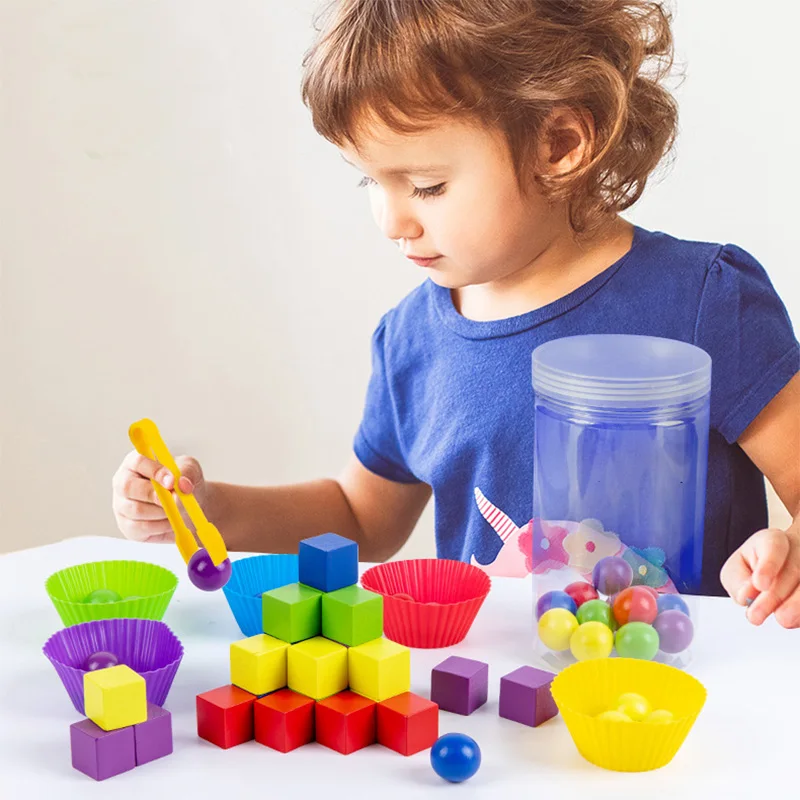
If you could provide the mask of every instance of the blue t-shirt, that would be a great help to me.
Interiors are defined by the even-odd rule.
[[[382,318],[372,338],[372,369],[363,418],[354,443],[355,454],[368,470],[392,481],[429,483],[434,495],[437,557],[492,564],[510,530],[523,532],[532,518],[533,427],[532,352],[538,345],[555,338],[592,333],[624,333],[663,337],[693,343],[713,358],[702,593],[723,594],[718,572],[729,555],[768,521],[763,475],[738,445],[736,439],[800,368],[800,348],[785,308],[760,263],[737,246],[690,242],[636,227],[632,248],[618,261],[578,289],[548,305],[517,317],[483,323],[465,318],[453,306],[450,290],[427,280]]]

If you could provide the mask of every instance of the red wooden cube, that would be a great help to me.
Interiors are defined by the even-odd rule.
[[[224,749],[229,748],[253,739],[254,735],[254,705],[256,696],[233,685],[227,685],[198,695],[196,699],[198,736]]]
[[[405,756],[409,756],[432,747],[438,738],[439,720],[439,709],[436,703],[409,692],[381,701],[377,706],[377,739],[379,743]]]
[[[257,699],[254,705],[255,740],[280,752],[286,753],[314,740],[314,700],[287,688]]]
[[[349,754],[376,742],[376,703],[368,698],[347,690],[316,703],[316,741],[343,754]]]

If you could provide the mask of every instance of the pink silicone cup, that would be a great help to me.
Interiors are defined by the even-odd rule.
[[[491,580],[484,571],[468,563],[444,559],[415,559],[380,564],[368,569],[361,577],[362,588],[381,594],[384,599],[384,633],[387,638],[406,646],[418,648],[439,648],[451,646],[460,642],[465,638],[491,588]]]
[[[88,656],[97,651],[107,651],[115,654],[121,662],[144,677],[148,702],[163,707],[185,650],[180,641],[166,624],[160,621],[135,618],[117,618],[87,622],[65,628],[52,635],[43,648],[44,654],[53,665],[78,713],[85,714],[83,685],[85,670],[83,666]]]

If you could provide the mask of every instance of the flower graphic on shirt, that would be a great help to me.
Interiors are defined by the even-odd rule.
[[[591,575],[595,564],[603,558],[622,554],[624,546],[616,534],[604,531],[603,524],[596,520],[587,519],[578,524],[577,529],[569,533],[564,541],[564,548],[569,555],[569,564],[585,575]]]

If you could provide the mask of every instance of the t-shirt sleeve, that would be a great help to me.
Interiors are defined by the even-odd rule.
[[[372,336],[371,355],[372,371],[367,390],[363,416],[354,441],[354,450],[357,457],[368,470],[389,480],[404,483],[416,483],[420,480],[413,474],[407,465],[399,434],[398,415],[396,399],[393,395],[390,368],[387,357],[387,316],[384,316]]]
[[[716,430],[731,444],[737,441],[741,434],[760,412],[800,369],[800,347],[786,309],[761,264],[747,252],[735,246],[729,245],[723,247],[707,275],[699,306],[694,342],[712,357],[711,428]]]

